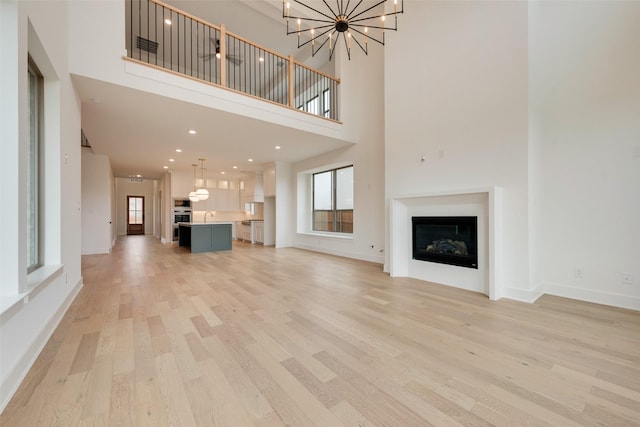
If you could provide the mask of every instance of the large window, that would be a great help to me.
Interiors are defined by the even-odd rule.
[[[313,174],[313,231],[321,231],[345,233],[353,233],[353,166],[339,168]]]
[[[28,147],[27,178],[27,266],[29,274],[42,265],[42,217],[42,195],[43,191],[42,178],[43,129],[43,101],[44,85],[42,75],[33,60],[29,57],[28,71],[29,105],[29,123],[30,129]]]

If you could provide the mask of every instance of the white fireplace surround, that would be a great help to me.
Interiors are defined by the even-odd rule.
[[[391,199],[390,214],[390,265],[389,272],[392,277],[410,277],[484,293],[492,300],[497,300],[503,297],[502,270],[502,187],[489,187],[485,188],[447,190],[422,194],[401,196]],[[473,269],[416,260],[412,260],[412,237],[411,220],[412,216],[478,216],[478,269]]]

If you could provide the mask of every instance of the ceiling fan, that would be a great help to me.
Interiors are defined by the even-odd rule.
[[[199,56],[205,60],[205,61],[210,60],[215,57],[220,58],[220,39],[215,39],[211,36],[210,41],[215,48],[215,52],[204,54]],[[228,61],[237,66],[242,64],[243,60],[240,56],[232,53],[228,53],[224,56]]]

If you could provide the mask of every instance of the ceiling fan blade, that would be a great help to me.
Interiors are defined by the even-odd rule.
[[[226,57],[227,60],[233,64],[237,66],[242,64],[243,60],[235,55],[227,54]]]

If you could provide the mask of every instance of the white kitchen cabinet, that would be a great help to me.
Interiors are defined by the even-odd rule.
[[[264,223],[261,221],[255,221],[253,222],[252,223],[252,242],[263,244],[264,242]]]
[[[243,181],[244,182],[243,187],[244,187],[242,199],[242,203],[260,202],[264,202],[263,176],[261,172],[256,172],[248,175]]]
[[[237,235],[239,240],[242,240],[247,242],[251,242],[252,237],[251,234],[251,225],[246,223],[241,222],[239,223],[238,224]]]
[[[243,206],[241,206],[240,199],[240,184],[239,180],[230,180],[229,182],[228,199],[229,209],[234,211],[243,210]]]
[[[173,172],[170,174],[171,190],[171,197],[175,199],[176,198],[188,198],[188,194],[193,190],[193,178],[191,174],[180,172]]]
[[[272,197],[276,195],[276,171],[275,164],[267,166],[264,170],[263,175],[263,181],[264,197]]]

